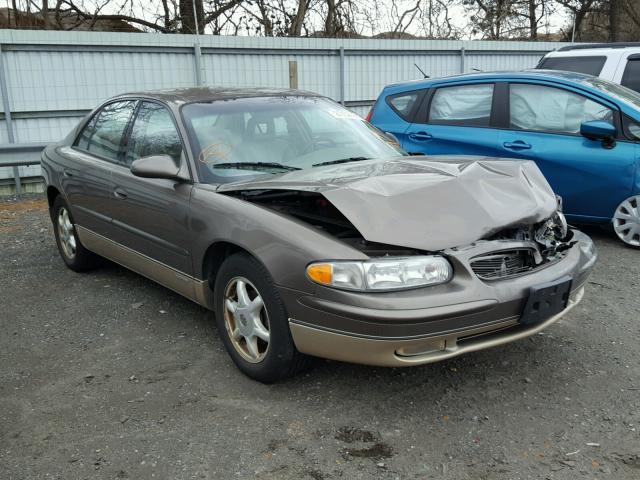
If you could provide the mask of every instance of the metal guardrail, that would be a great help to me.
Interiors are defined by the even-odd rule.
[[[0,167],[13,167],[14,180],[15,182],[16,193],[21,193],[22,189],[20,174],[18,167],[23,166],[37,165],[40,164],[40,156],[42,151],[46,145],[45,143],[11,143],[0,145]]]

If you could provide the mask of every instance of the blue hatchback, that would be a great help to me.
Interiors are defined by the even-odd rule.
[[[432,155],[447,154],[481,155],[535,160],[553,188],[563,199],[564,213],[573,223],[606,223],[611,221],[618,237],[627,244],[640,248],[640,94],[619,85],[588,75],[567,72],[536,70],[520,72],[481,73],[415,81],[385,87],[369,116],[370,122],[383,131],[394,135],[407,152]]]

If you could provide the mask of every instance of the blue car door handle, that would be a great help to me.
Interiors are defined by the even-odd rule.
[[[416,141],[423,141],[432,139],[432,135],[428,133],[423,131],[419,131],[419,132],[412,133],[408,135],[409,138]]]
[[[513,142],[504,142],[503,145],[505,148],[510,149],[520,150],[531,149],[531,145],[521,140],[517,140]]]

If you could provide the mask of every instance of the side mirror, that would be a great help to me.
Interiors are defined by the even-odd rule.
[[[615,126],[608,122],[600,120],[595,120],[582,123],[580,127],[580,131],[581,135],[590,140],[598,140],[602,141],[605,148],[612,148],[615,144],[616,130]]]
[[[184,180],[183,175],[181,175],[180,168],[171,156],[167,155],[153,155],[151,156],[143,157],[133,161],[130,167],[131,172],[136,176],[144,178],[158,178],[174,180]]]

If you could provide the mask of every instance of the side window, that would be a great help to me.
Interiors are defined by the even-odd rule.
[[[415,91],[413,92],[397,94],[392,96],[387,97],[387,101],[390,106],[403,118],[407,119],[414,107],[419,97],[419,92]]]
[[[636,121],[625,115],[623,117],[623,125],[628,137],[636,141],[640,141],[640,122]]]
[[[179,163],[182,151],[182,144],[171,114],[164,106],[150,102],[143,102],[136,115],[128,144],[126,162],[128,166],[135,160],[142,157],[154,155],[170,155],[176,163]]]
[[[539,131],[555,133],[578,134],[582,123],[593,120],[602,120],[613,123],[613,110],[601,104],[575,93],[557,88],[538,85],[522,84],[511,84],[509,93],[510,129]]]
[[[135,101],[124,101],[111,103],[107,105],[95,115],[91,121],[86,125],[77,140],[76,145],[78,148],[113,161],[118,161],[122,152],[122,137],[126,129],[135,107]]]
[[[607,58],[606,56],[569,56],[565,57],[549,57],[542,60],[536,68],[568,71],[588,74],[598,76],[601,72]]]
[[[635,91],[640,92],[640,58],[628,59],[628,61],[621,81],[622,85]]]
[[[490,123],[494,84],[475,84],[471,85],[438,88],[432,98],[429,110],[428,123],[435,124],[488,127]]]

